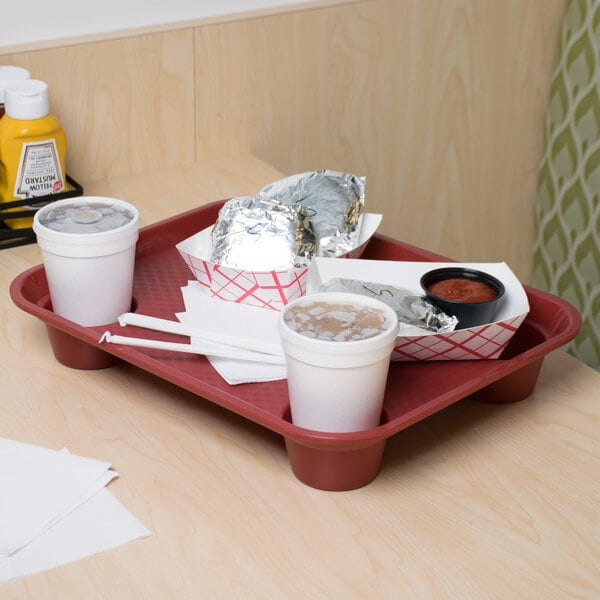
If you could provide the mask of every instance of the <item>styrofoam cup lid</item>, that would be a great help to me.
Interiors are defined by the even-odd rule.
[[[124,201],[108,197],[85,196],[53,202],[39,209],[34,216],[33,228],[42,249],[55,253],[65,252],[71,255],[84,256],[92,256],[96,252],[106,253],[115,252],[129,246],[137,240],[139,225],[139,213],[134,206]]]

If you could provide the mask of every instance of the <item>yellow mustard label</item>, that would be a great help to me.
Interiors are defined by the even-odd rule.
[[[19,120],[10,118],[5,114],[0,120],[0,203],[32,198],[30,207],[39,207],[41,204],[32,199],[66,190],[66,174],[65,165],[67,146],[65,134],[57,119],[52,115],[36,120]],[[32,218],[5,219],[5,223],[12,228],[32,227]],[[5,213],[23,210],[22,208],[8,209]]]
[[[55,139],[51,139],[34,142],[27,142],[23,143],[14,186],[13,195],[22,199],[33,197],[48,195],[60,192],[65,188],[64,178]]]

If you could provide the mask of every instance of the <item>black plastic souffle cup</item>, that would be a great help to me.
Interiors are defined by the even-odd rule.
[[[448,315],[457,317],[458,321],[456,329],[465,329],[491,323],[505,295],[505,288],[501,281],[489,274],[479,270],[462,267],[444,267],[429,271],[421,277],[420,284],[425,293],[428,300]],[[496,292],[496,296],[490,300],[479,302],[468,302],[446,299],[429,292],[428,287],[435,283],[452,278],[457,278],[478,281],[488,285]]]

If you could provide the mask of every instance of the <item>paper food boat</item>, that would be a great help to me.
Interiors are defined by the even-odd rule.
[[[443,334],[431,333],[427,334],[416,333],[413,327],[406,333],[401,326],[392,357],[393,360],[415,360],[419,361],[493,359],[498,358],[529,312],[529,305],[525,291],[516,276],[505,263],[443,263],[364,260],[342,260],[327,258],[315,258],[311,262],[307,284],[307,293],[317,292],[321,284],[335,278],[345,278],[385,284],[398,288],[406,288],[422,294],[419,281],[424,272],[440,267],[451,266],[463,266],[481,270],[497,277],[506,286],[505,298],[493,323]]]
[[[198,282],[209,289],[212,296],[225,300],[279,310],[291,300],[305,294],[309,267],[287,270],[263,271],[247,271],[221,266],[210,261],[211,249],[211,226],[188,238],[175,246]],[[344,256],[353,259],[360,257],[370,239],[380,225],[382,218],[380,214],[364,213],[358,246]]]

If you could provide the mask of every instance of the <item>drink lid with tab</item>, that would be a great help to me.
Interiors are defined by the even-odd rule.
[[[37,211],[34,216],[33,227],[38,243],[43,250],[56,254],[83,257],[90,257],[120,252],[135,243],[137,239],[140,219],[138,209],[128,202],[112,198],[97,196],[84,196],[79,198],[68,199],[51,202]]]
[[[108,232],[122,227],[135,220],[136,215],[131,207],[116,202],[88,201],[77,200],[66,203],[49,204],[44,210],[40,211],[38,221],[40,226],[54,231],[71,234],[84,234]]]

